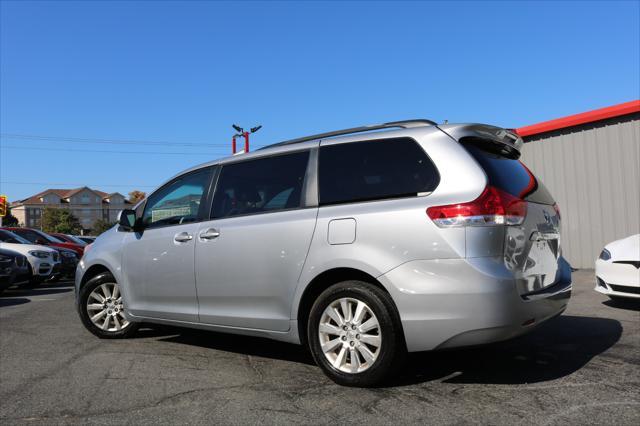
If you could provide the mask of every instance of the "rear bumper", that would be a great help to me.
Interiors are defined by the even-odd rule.
[[[508,339],[530,331],[543,322],[562,313],[566,309],[571,293],[571,273],[569,265],[561,258],[561,267],[554,284],[544,289],[522,295],[517,292],[518,282],[505,266],[501,258],[476,258],[468,259],[432,260],[408,262],[378,278],[390,292],[400,314],[408,351],[420,351],[483,344]]]

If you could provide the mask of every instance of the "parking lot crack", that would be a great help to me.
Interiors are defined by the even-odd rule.
[[[246,357],[249,366],[259,378],[259,382],[264,382],[264,376],[262,372],[255,361],[252,356],[247,354]]]

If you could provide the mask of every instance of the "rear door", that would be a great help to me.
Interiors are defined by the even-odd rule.
[[[516,226],[506,226],[504,246],[504,259],[506,266],[516,274],[520,286],[519,290],[521,294],[527,293],[541,289],[555,283],[559,268],[559,259],[561,254],[560,239],[560,215],[554,200],[543,184],[520,160],[506,156],[504,152],[497,152],[494,146],[481,142],[464,144],[470,154],[475,158],[485,171],[489,184],[516,197],[527,201],[527,214],[523,224]]]
[[[217,182],[210,220],[201,223],[197,231],[195,260],[200,322],[225,326],[281,331],[287,331],[290,326],[291,301],[306,257],[314,230],[317,213],[317,203],[309,200],[307,187],[316,187],[306,177],[308,168],[314,166],[309,149],[301,151],[242,161],[223,165]]]

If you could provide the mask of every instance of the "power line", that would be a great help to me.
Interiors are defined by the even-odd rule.
[[[86,138],[70,137],[39,135],[18,134],[10,133],[1,133],[0,137],[9,139],[30,140],[57,141],[62,142],[85,143],[115,144],[130,145],[142,145],[165,146],[203,147],[214,146],[229,146],[226,144],[200,143],[186,143],[162,141],[123,140],[119,139],[97,138]]]
[[[0,181],[1,184],[29,185],[52,185],[75,186],[102,187],[130,187],[139,188],[137,187],[146,188],[154,188],[158,185],[136,185],[132,184],[128,185],[122,184],[95,184],[77,183],[49,182],[27,182],[5,181]]]
[[[223,147],[227,148],[231,145],[220,143],[189,143],[162,141],[136,140],[101,138],[90,138],[68,137],[59,136],[39,135],[8,133],[0,133],[0,138],[31,141],[45,141],[64,142],[88,144],[105,144],[128,145],[164,146],[199,147]]]
[[[140,151],[126,151],[104,150],[73,149],[61,148],[49,148],[27,147],[23,147],[0,145],[0,149],[27,150],[63,152],[80,152],[103,153],[128,154],[165,155],[204,155],[209,156],[214,154],[211,152],[206,153],[202,152],[184,153],[186,152],[162,152]]]

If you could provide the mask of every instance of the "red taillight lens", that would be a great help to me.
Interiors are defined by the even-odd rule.
[[[427,212],[428,216],[440,227],[478,226],[501,225],[521,225],[526,217],[527,205],[525,201],[492,186],[487,186],[483,192],[477,199],[470,202],[450,205],[428,207]]]
[[[558,203],[554,203],[553,206],[554,209],[558,218],[559,221],[561,218],[560,210],[558,205],[556,204]]]

